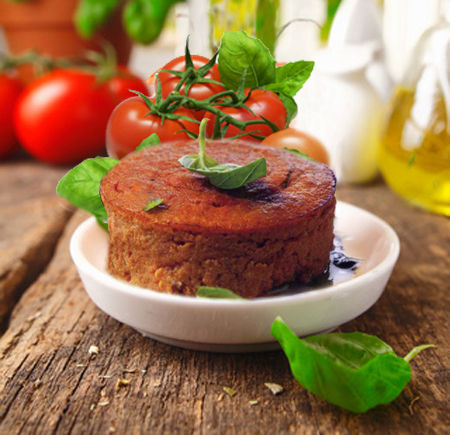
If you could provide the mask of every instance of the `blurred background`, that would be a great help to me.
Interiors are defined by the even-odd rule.
[[[330,163],[340,183],[368,183],[381,173],[389,186],[411,202],[432,211],[450,216],[450,0],[106,0],[0,0],[0,46],[2,74],[19,78],[23,88],[29,86],[43,70],[64,66],[64,61],[54,60],[81,57],[86,50],[103,50],[105,46],[114,47],[117,61],[137,78],[146,79],[175,56],[182,54],[189,34],[191,53],[212,56],[225,30],[243,30],[262,39],[280,64],[301,59],[316,61],[313,74],[296,98],[300,112],[290,125],[321,141],[330,156]],[[0,124],[5,131],[13,122],[8,114],[0,112]],[[44,56],[32,69],[30,65],[30,49]],[[105,63],[111,62],[111,53]],[[3,152],[4,159],[10,151]]]

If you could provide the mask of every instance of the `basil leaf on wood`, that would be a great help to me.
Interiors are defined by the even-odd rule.
[[[292,373],[298,382],[309,391],[329,402],[356,413],[362,413],[378,405],[390,403],[400,394],[411,378],[411,371],[408,361],[397,356],[391,347],[375,336],[357,332],[351,333],[336,333],[316,335],[300,339],[295,335],[281,319],[277,318],[272,325],[271,333],[279,342],[289,361]],[[418,347],[415,354],[424,348]]]
[[[78,4],[74,17],[75,27],[80,35],[85,38],[91,38],[101,26],[107,21],[118,6],[120,0],[81,0]]]
[[[258,39],[249,36],[243,31],[225,31],[223,35],[219,49],[218,67],[220,74],[221,80],[229,89],[238,90],[243,73],[247,70],[245,81],[245,88],[262,86],[275,81],[275,60],[266,46]]]
[[[223,299],[245,299],[228,289],[219,287],[199,286],[196,293],[196,297],[210,298]]]
[[[142,140],[142,142],[136,147],[135,152],[150,147],[161,144],[159,137],[156,133],[154,133]]]
[[[102,179],[110,169],[112,169],[119,161],[108,157],[97,157],[85,160],[65,174],[60,180],[57,186],[57,191],[58,195],[66,199],[72,204],[91,213],[96,218],[98,223],[104,228],[108,229],[107,220],[107,215],[99,193],[100,183]]]
[[[296,62],[291,62],[276,68],[275,75],[275,80],[273,83],[265,84],[263,88],[282,93],[288,96],[294,97],[311,75],[314,66],[314,62],[301,60]]]
[[[205,131],[208,120],[204,118],[200,124],[199,139],[198,137],[199,147],[199,154],[186,155],[178,159],[182,166],[191,171],[199,173],[206,176],[212,185],[222,189],[235,189],[247,184],[256,179],[267,175],[267,168],[265,159],[261,158],[246,165],[242,166],[231,163],[220,164],[206,155],[206,144]]]

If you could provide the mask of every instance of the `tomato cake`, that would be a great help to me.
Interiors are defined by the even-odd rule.
[[[197,153],[198,143],[194,141],[158,145],[131,154],[117,164],[102,180],[100,191],[108,216],[110,239],[107,267],[111,274],[138,286],[168,293],[195,295],[198,286],[210,286],[227,288],[244,297],[250,298],[263,295],[273,288],[295,279],[304,282],[320,274],[328,267],[330,251],[333,245],[333,224],[335,204],[335,176],[327,166],[284,150],[233,140],[233,141],[207,141],[207,154],[220,163],[233,163],[243,165],[262,157],[266,159],[268,175],[235,190],[222,190],[213,186],[205,176],[184,169],[178,161],[184,155]],[[146,205],[157,199],[163,199],[163,204],[146,211]]]

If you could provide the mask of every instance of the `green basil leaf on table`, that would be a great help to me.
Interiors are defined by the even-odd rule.
[[[99,193],[100,183],[102,179],[110,169],[112,169],[119,161],[108,157],[97,157],[85,160],[71,170],[62,177],[57,186],[57,191],[58,195],[66,199],[72,204],[91,213],[96,218],[98,223],[107,230],[107,215]]]
[[[151,135],[144,139],[143,139],[141,143],[136,147],[135,152],[150,147],[155,146],[160,144],[161,142],[158,135],[156,133],[152,133]]]
[[[222,189],[235,189],[247,184],[256,179],[267,175],[267,168],[265,159],[261,158],[246,165],[242,166],[231,163],[220,164],[210,157],[206,156],[206,145],[205,130],[208,119],[203,119],[200,125],[199,138],[198,137],[199,147],[199,154],[186,155],[178,159],[181,165],[190,171],[199,173],[206,176],[212,185]]]
[[[199,286],[196,293],[197,297],[209,298],[220,299],[245,299],[228,289],[219,287]]]
[[[220,73],[221,81],[230,89],[237,90],[241,82],[242,75],[246,69],[247,71],[245,82],[245,87],[258,87],[275,81],[275,60],[266,46],[258,39],[249,36],[243,31],[226,31],[223,35],[219,49],[218,68]]]
[[[390,403],[400,394],[411,378],[411,371],[408,361],[396,355],[391,347],[377,337],[359,332],[349,333],[336,333],[316,335],[300,339],[295,335],[281,319],[277,318],[272,325],[271,333],[279,342],[290,363],[291,370],[296,380],[309,391],[331,403],[356,413],[362,413],[378,405]],[[413,356],[426,346],[419,346]]]
[[[294,97],[311,75],[314,66],[314,62],[301,60],[296,62],[291,62],[276,68],[275,75],[275,80],[273,83],[265,84],[263,88],[281,93],[288,96]]]
[[[78,3],[74,18],[75,26],[80,35],[85,38],[89,38],[93,36],[100,27],[107,21],[118,6],[120,0],[83,0]]]

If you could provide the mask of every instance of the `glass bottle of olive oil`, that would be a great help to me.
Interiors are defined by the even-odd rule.
[[[436,26],[424,34],[414,52],[412,59],[413,64],[409,68],[403,85],[397,87],[391,102],[390,109],[382,135],[379,151],[379,163],[380,169],[388,185],[394,190],[412,203],[428,210],[450,216],[450,24]]]

